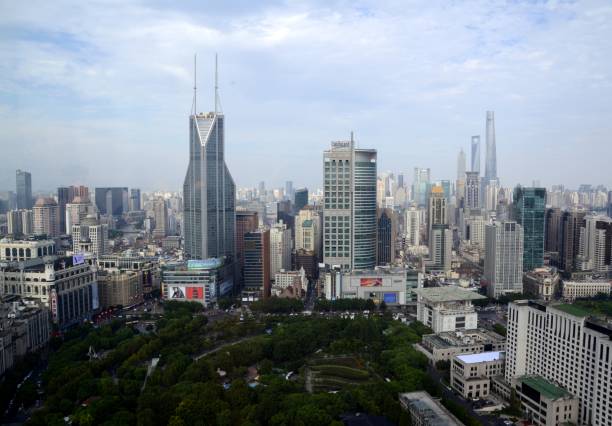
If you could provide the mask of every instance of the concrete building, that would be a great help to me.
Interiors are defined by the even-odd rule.
[[[505,356],[504,352],[496,351],[458,355],[454,356],[451,363],[450,379],[451,387],[457,391],[462,397],[467,399],[484,398],[488,397],[491,391],[491,378],[499,375],[503,375],[505,363]]]
[[[486,226],[484,278],[486,280],[488,297],[496,298],[508,293],[521,293],[523,289],[523,228],[515,222],[505,222],[495,222]]]
[[[429,200],[429,204],[427,220],[428,228],[428,238],[431,239],[432,229],[433,225],[441,225],[448,224],[447,198],[445,196],[442,186],[434,185],[431,189]]]
[[[427,356],[431,363],[435,365],[439,361],[449,361],[457,355],[475,353],[498,351],[504,351],[506,346],[506,341],[504,337],[492,331],[484,329],[472,329],[450,332],[443,332],[435,334],[424,335],[421,342],[415,345],[416,348]]]
[[[420,210],[413,206],[411,206],[405,210],[404,216],[405,214],[404,224],[406,244],[407,245],[412,247],[420,245],[420,234],[421,214],[421,210]]]
[[[66,232],[70,234],[72,233],[72,226],[80,224],[82,220],[91,215],[96,216],[93,206],[87,197],[75,196],[72,201],[65,206],[65,220]]]
[[[484,250],[485,248],[486,225],[490,222],[485,217],[479,214],[474,214],[464,218],[464,227],[463,238],[471,247]]]
[[[95,203],[99,214],[108,216],[119,217],[128,212],[129,206],[128,188],[122,187],[103,187],[99,188],[95,188]]]
[[[41,304],[51,311],[53,321],[61,328],[67,327],[91,317],[94,310],[98,308],[98,293],[96,277],[96,268],[86,263],[82,257],[75,256],[71,257],[53,256],[54,249],[50,250],[48,245],[37,246],[37,251],[47,249],[49,254],[43,258],[39,256],[24,262],[9,262],[0,269],[0,294],[5,295],[17,295],[38,300]]]
[[[609,296],[611,293],[612,281],[605,279],[586,279],[581,281],[567,280],[562,280],[562,288],[561,297],[567,301],[573,301],[578,298],[590,298],[599,295],[604,295]]]
[[[31,175],[28,171],[16,170],[16,195],[17,209],[25,209],[27,210],[32,209],[33,205],[32,190],[32,186]]]
[[[561,249],[562,229],[562,220],[563,212],[560,208],[556,207],[554,208],[547,208],[545,214],[545,252],[554,252],[559,253]]]
[[[59,225],[59,209],[57,203],[52,198],[46,197],[41,197],[36,202],[32,209],[33,215],[33,233],[36,235],[46,235],[50,237],[60,236]]]
[[[431,395],[424,391],[416,391],[418,392],[404,393],[399,394],[399,399],[401,407],[410,414],[411,422],[412,426],[463,426],[463,424],[438,401],[432,398]]]
[[[131,188],[130,190],[129,209],[131,211],[140,211],[141,209],[141,193],[140,189],[135,188]]]
[[[538,375],[562,388],[579,399],[578,417],[576,423],[597,426],[609,425],[612,421],[612,405],[609,400],[612,393],[612,326],[601,321],[590,317],[589,313],[576,306],[567,304],[551,305],[526,300],[510,303],[508,309],[507,355],[505,378],[509,382],[526,375]]]
[[[153,212],[153,216],[155,223],[155,228],[153,232],[153,236],[160,239],[166,237],[168,234],[167,228],[168,226],[168,211],[165,199],[161,198],[156,198],[152,203]]]
[[[220,298],[229,295],[233,288],[233,263],[224,263],[222,259],[213,258],[204,260],[192,260],[164,265],[162,269],[162,296],[165,300],[188,301],[198,302],[205,306],[211,306]]]
[[[523,293],[534,299],[539,299],[545,301],[550,301],[558,295],[559,291],[559,286],[560,276],[556,269],[549,267],[541,267],[525,273],[523,277]]]
[[[561,224],[561,233],[559,245],[559,267],[567,273],[575,271],[577,259],[580,254],[580,235],[586,213],[584,210],[573,209],[562,213]]]
[[[472,303],[473,300],[485,299],[485,297],[471,291],[462,289],[455,287],[430,287],[413,290],[418,295],[417,304],[417,320],[429,327],[436,333],[451,331],[455,331],[459,329],[476,329],[478,325],[477,313]]]
[[[46,256],[51,256],[56,254],[55,243],[53,240],[34,238],[23,240],[8,238],[4,238],[0,240],[0,260],[8,262],[28,261],[32,259],[42,258]]]
[[[417,271],[405,268],[380,267],[373,270],[345,272],[337,270],[328,270],[323,278],[325,297],[329,300],[334,300],[340,298],[350,298],[371,299],[377,304],[384,302],[388,305],[403,305],[412,302],[414,290],[422,286],[423,275]]]
[[[452,232],[448,224],[433,224],[429,238],[429,258],[426,264],[427,270],[441,272],[447,274],[451,271],[452,249],[452,245],[453,241],[452,236]]]
[[[111,254],[107,255],[101,255],[97,256],[97,267],[104,270],[109,269],[111,270],[130,271],[138,272],[141,279],[141,286],[145,295],[149,294],[155,289],[161,289],[161,275],[159,261],[157,257],[151,257],[137,256],[129,254]]]
[[[480,180],[480,176],[478,172],[471,171],[466,173],[465,189],[464,204],[465,209],[479,209],[481,206],[481,197]]]
[[[271,278],[270,271],[270,230],[259,229],[245,234],[244,267],[243,272],[244,286],[242,292],[242,302],[249,302],[270,297]]]
[[[137,271],[107,270],[99,270],[97,275],[100,306],[104,309],[113,306],[121,306],[125,307],[134,305],[143,301],[144,294],[144,290],[142,286],[142,280],[141,273]]]
[[[585,271],[587,270],[600,273],[605,273],[612,272],[612,218],[603,215],[595,216],[585,216],[583,224],[580,230],[579,259],[579,269]]]
[[[270,236],[270,277],[273,277],[282,270],[291,270],[291,259],[292,245],[291,231],[285,223],[280,222],[273,225],[269,230]]]
[[[238,264],[238,268],[240,272],[239,282],[242,286],[244,261],[244,246],[245,248],[244,238],[246,233],[254,231],[259,227],[259,216],[257,212],[253,211],[237,210],[235,214],[236,216],[235,222],[236,230],[235,242],[236,252],[236,257]]]
[[[90,253],[96,256],[107,254],[109,250],[108,224],[99,224],[94,216],[88,216],[80,221],[80,225],[73,225],[71,231],[73,243],[73,251],[76,253]]]
[[[383,209],[379,209],[377,215],[377,240],[376,265],[389,265],[395,262],[397,226],[397,214],[391,209],[385,208]]]
[[[8,234],[17,237],[24,236],[28,236],[33,234],[33,214],[32,210],[12,210],[7,213],[7,227]]]
[[[535,426],[551,426],[579,424],[578,419],[579,400],[564,389],[539,376],[523,376],[517,380],[515,387],[516,393],[521,402],[521,408],[528,420]]]
[[[301,209],[295,219],[295,251],[303,250],[310,251],[319,256],[321,249],[321,234],[322,230],[321,225],[321,217],[320,212],[316,210],[311,206],[306,206]]]
[[[338,265],[346,270],[355,269],[374,269],[376,258],[376,205],[377,159],[376,149],[356,149],[353,139],[349,141],[333,142],[330,150],[325,151],[323,156],[324,188],[323,217],[323,260],[326,265]]]

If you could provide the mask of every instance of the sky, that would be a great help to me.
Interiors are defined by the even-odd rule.
[[[486,110],[495,110],[498,171],[503,186],[530,185],[535,179],[543,185],[563,184],[574,188],[583,183],[612,185],[612,3],[608,1],[312,1],[71,1],[0,1],[0,189],[15,189],[15,169],[31,170],[34,190],[50,190],[61,185],[118,186],[139,187],[145,190],[181,190],[188,161],[188,122],[193,96],[193,56],[197,53],[198,111],[214,109],[214,55],[218,52],[220,99],[226,119],[226,161],[238,186],[256,186],[262,179],[270,189],[292,179],[294,186],[320,187],[323,152],[333,140],[348,139],[352,130],[359,147],[378,149],[378,171],[404,172],[410,183],[413,167],[431,167],[432,179],[455,179],[459,149],[468,153],[471,135],[481,134],[483,171]]]

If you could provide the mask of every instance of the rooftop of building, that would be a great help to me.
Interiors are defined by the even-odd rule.
[[[472,291],[459,288],[460,287],[449,286],[445,287],[433,287],[414,289],[413,291],[420,297],[430,302],[435,303],[458,301],[466,301],[486,299],[486,297]]]
[[[402,393],[399,395],[400,401],[404,401],[407,405],[414,407],[427,421],[425,424],[432,426],[441,426],[464,425],[460,421],[453,416],[448,410],[437,401],[432,398],[430,394],[424,391],[416,391],[418,392]]]
[[[555,305],[550,305],[549,307],[556,309],[574,316],[583,317],[589,317],[592,313],[576,305],[568,304],[557,304]]]
[[[550,382],[544,378],[540,376],[525,376],[527,377],[518,378],[520,382],[527,385],[538,392],[545,397],[554,400],[562,398],[571,397],[572,395],[566,390]]]
[[[471,329],[473,330],[455,331],[451,331],[427,335],[423,336],[423,340],[427,340],[429,343],[437,348],[443,349],[451,347],[456,347],[475,344],[478,343],[501,343],[505,341],[504,337],[490,330],[484,329]]]
[[[501,360],[505,359],[505,353],[500,351],[493,351],[489,352],[476,353],[472,354],[458,355],[457,358],[464,363],[469,364],[479,363],[484,362],[489,362]]]

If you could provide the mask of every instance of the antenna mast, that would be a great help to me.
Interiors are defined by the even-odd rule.
[[[215,114],[219,113],[218,112],[218,105],[219,101],[218,90],[218,56],[216,52],[215,54],[215,88],[214,86],[215,92]]]
[[[194,54],[194,84],[193,91],[194,89],[193,102],[193,114],[197,116],[197,54]]]

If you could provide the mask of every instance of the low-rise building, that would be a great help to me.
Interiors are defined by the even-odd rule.
[[[233,287],[233,264],[227,263],[222,259],[215,258],[204,260],[192,260],[162,266],[162,297],[167,300],[188,301],[195,301],[207,306],[215,303],[218,299],[230,293]]]
[[[557,295],[560,276],[556,269],[557,268],[545,267],[541,267],[524,273],[523,278],[523,293],[533,298],[545,301],[550,301]]]
[[[515,390],[521,402],[521,407],[527,418],[534,426],[555,426],[562,425],[579,424],[578,417],[579,399],[571,394],[566,390],[550,382],[544,378],[539,376],[524,376],[516,380]]]
[[[298,271],[288,271],[282,270],[275,274],[275,279],[273,289],[278,289],[282,290],[289,287],[293,287],[297,289],[301,289],[302,291],[306,292],[308,287],[308,281],[305,270],[302,268]]]
[[[485,297],[475,292],[455,287],[450,286],[448,287],[434,287],[422,288],[414,290],[418,297],[417,306],[417,320],[428,326],[436,333],[450,331],[454,331],[458,329],[474,329],[478,327],[477,318],[477,313],[472,302],[474,300],[485,299]]]
[[[457,355],[452,359],[450,375],[451,381],[451,387],[461,394],[466,399],[486,398],[491,393],[491,387],[490,380],[493,376],[504,375],[505,357],[504,352],[493,351],[471,354]]]
[[[608,296],[611,294],[612,281],[605,279],[585,279],[587,280],[575,281],[563,280],[562,285],[562,298],[568,301],[572,301],[578,298],[589,298],[601,294]]]
[[[427,356],[432,364],[434,364],[439,361],[449,361],[457,355],[493,351],[505,351],[506,342],[504,337],[492,331],[484,329],[474,329],[472,330],[467,330],[448,332],[444,332],[436,334],[424,335],[421,342],[415,345],[416,348]]]
[[[430,394],[424,391],[418,391],[409,393],[401,393],[399,396],[400,406],[410,414],[412,426],[463,426],[463,424],[437,400],[432,398]]]
[[[142,302],[144,297],[141,274],[140,272],[132,271],[123,271],[118,269],[112,270],[109,269],[105,270],[99,270],[97,275],[100,305],[103,308],[120,305],[124,307],[131,306]]]
[[[160,266],[156,257],[138,256],[128,252],[124,254],[118,254],[99,256],[97,260],[98,269],[116,269],[128,271],[140,272],[141,284],[144,295],[149,294],[152,290],[161,288]]]

